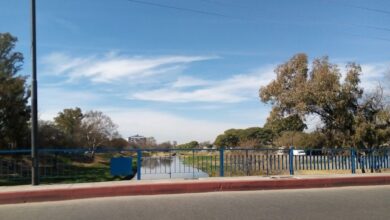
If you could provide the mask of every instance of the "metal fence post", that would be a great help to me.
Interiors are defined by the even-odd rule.
[[[290,175],[294,175],[293,159],[293,151],[294,147],[292,145],[289,150],[289,165]]]
[[[142,159],[141,161],[142,157],[142,152],[139,148],[137,151],[137,180],[141,180],[141,169]]]
[[[192,165],[193,177],[191,178],[195,179],[195,151],[196,150],[192,149]],[[203,167],[203,159],[202,161],[202,169]],[[198,160],[198,167],[199,165],[199,158]]]
[[[246,174],[248,177],[250,172],[249,169],[249,164],[248,157],[249,159],[248,150],[246,150],[245,159],[245,164]]]
[[[373,159],[374,159],[373,155],[373,151],[371,147],[370,152],[370,156],[369,157],[370,159],[369,164],[371,173],[374,173],[374,163]]]
[[[352,174],[355,174],[356,172],[356,166],[355,161],[356,163],[356,157],[354,148],[351,148],[351,164]]]
[[[269,174],[269,151],[267,148],[266,153],[266,173],[268,177]]]
[[[220,176],[223,177],[224,175],[224,149],[222,146],[220,149]]]

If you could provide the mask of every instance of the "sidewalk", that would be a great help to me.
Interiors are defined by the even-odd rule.
[[[118,196],[141,195],[167,194],[224,191],[257,190],[284,189],[315,188],[349,186],[380,185],[390,185],[390,174],[368,174],[360,175],[358,174],[350,175],[302,176],[239,177],[234,177],[206,178],[186,180],[181,179],[173,180],[153,180],[131,181],[120,181],[88,183],[47,185],[33,186],[29,185],[19,186],[8,186],[0,187],[0,204],[7,204],[31,202],[53,201],[85,198]]]

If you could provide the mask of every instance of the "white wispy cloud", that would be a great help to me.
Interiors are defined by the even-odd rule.
[[[376,91],[379,86],[383,89],[383,95],[385,99],[389,100],[390,94],[390,61],[385,62],[381,62],[365,63],[361,64],[362,72],[360,79],[361,80],[360,85],[363,89],[365,94],[369,94]],[[341,68],[342,79],[345,79],[346,73],[346,68]],[[346,66],[346,63],[340,63],[339,66]]]
[[[271,67],[266,67],[247,74],[240,74],[231,76],[230,78],[218,81],[211,81],[195,78],[180,78],[171,85],[163,88],[149,91],[143,91],[130,95],[129,99],[166,102],[209,102],[234,103],[240,102],[257,97],[260,86],[268,84],[274,77],[273,68]],[[187,87],[197,86],[195,88],[189,89]]]
[[[67,75],[70,80],[85,78],[95,82],[110,83],[108,82],[119,81],[125,79],[137,79],[160,74],[165,74],[184,67],[185,65],[194,62],[219,58],[215,56],[170,56],[148,57],[135,56],[131,57],[119,55],[115,52],[111,52],[102,56],[95,56],[77,57],[62,53],[53,53],[43,58],[44,71],[45,73]]]
[[[209,81],[193,77],[187,76],[182,76],[184,77],[179,77],[172,85],[173,88],[182,88],[189,87],[202,86],[209,85],[212,83]]]
[[[101,100],[101,95],[89,91],[81,90],[73,90],[55,87],[50,87],[40,86],[38,91],[39,95],[39,114],[42,119],[47,120],[51,120],[59,112],[66,108],[71,108],[80,107],[83,109],[87,109],[93,106],[99,106],[98,104]]]
[[[362,69],[363,73],[361,77],[361,84],[363,88],[367,91],[371,91],[373,90],[380,84],[385,87],[386,90],[390,89],[386,83],[385,81],[388,76],[390,69],[390,62],[386,62],[388,63],[374,63],[364,64],[362,65]]]
[[[384,81],[384,80],[389,73],[390,69],[390,62],[379,62],[375,63],[365,63],[361,64],[362,72],[361,77],[360,75],[361,82],[360,84],[365,90],[370,91],[374,90],[379,84],[383,85]],[[347,72],[345,67],[347,63],[338,63],[338,66],[341,67],[341,78],[344,80],[346,76]]]

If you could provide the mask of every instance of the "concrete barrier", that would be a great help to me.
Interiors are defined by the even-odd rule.
[[[301,178],[297,177],[283,178],[222,178],[195,180],[169,181],[153,181],[139,182],[135,181],[116,183],[112,183],[108,182],[100,184],[92,184],[91,186],[79,184],[48,186],[42,186],[34,188],[33,186],[24,186],[27,188],[17,187],[10,187],[0,190],[0,204],[8,204],[32,202],[52,201],[100,197],[127,196],[185,193],[211,192],[220,191],[262,190],[289,189],[316,188],[330,187],[353,186],[380,185],[390,185],[390,175],[377,175],[373,176],[357,176],[335,177],[315,177]]]

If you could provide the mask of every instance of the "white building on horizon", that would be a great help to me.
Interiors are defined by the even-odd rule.
[[[128,137],[128,142],[132,144],[141,144],[145,145],[147,140],[147,138],[138,134]]]

